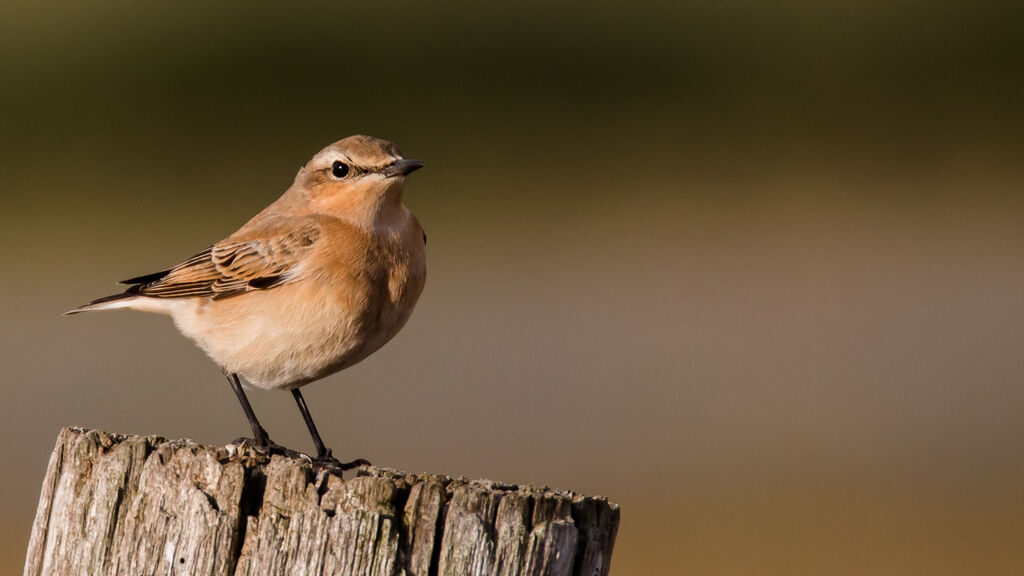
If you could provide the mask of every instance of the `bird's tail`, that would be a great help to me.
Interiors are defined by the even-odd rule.
[[[132,303],[138,296],[130,292],[126,292],[97,299],[86,304],[72,309],[63,314],[70,315],[88,311],[130,307]]]
[[[170,273],[172,269],[168,269],[159,272],[136,277],[121,281],[119,284],[130,285],[124,292],[100,298],[66,312],[65,315],[70,315],[88,311],[109,309],[138,307],[140,300],[150,300],[141,296],[142,288],[149,283],[157,281]],[[154,310],[162,310],[158,307],[149,306],[141,309]]]

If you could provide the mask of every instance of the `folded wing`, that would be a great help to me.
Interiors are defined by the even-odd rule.
[[[125,281],[129,283],[141,282],[126,292],[153,298],[174,298],[207,297],[221,299],[239,295],[250,291],[269,289],[296,279],[301,273],[303,260],[320,236],[319,227],[311,221],[299,226],[274,227],[289,230],[281,234],[267,234],[260,237],[241,240],[228,239],[209,248],[170,270]]]

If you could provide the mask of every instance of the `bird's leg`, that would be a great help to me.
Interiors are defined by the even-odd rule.
[[[281,454],[293,457],[302,457],[299,453],[273,442],[258,420],[241,385],[238,375],[234,373],[228,373],[227,378],[239,401],[252,429],[253,438],[239,438],[234,443],[244,443],[250,441],[254,445],[272,454]]]
[[[311,435],[317,451],[317,456],[313,463],[320,465],[339,468],[344,471],[363,465],[370,465],[370,462],[364,459],[357,459],[350,462],[341,462],[333,456],[331,450],[326,448],[319,434],[311,416],[305,401],[298,388],[292,390],[292,393],[300,410]]]
[[[258,446],[265,447],[269,446],[270,442],[269,436],[258,420],[241,385],[239,378],[236,373],[228,373],[227,378],[239,401],[252,429],[253,435],[253,439]]]

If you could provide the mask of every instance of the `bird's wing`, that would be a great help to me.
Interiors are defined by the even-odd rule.
[[[127,291],[145,297],[163,298],[210,297],[214,299],[223,299],[255,290],[265,290],[295,280],[302,272],[301,264],[319,238],[321,229],[314,219],[289,220],[272,227],[260,234],[249,234],[242,238],[231,237],[207,249],[168,271],[139,277],[124,282],[138,284]]]

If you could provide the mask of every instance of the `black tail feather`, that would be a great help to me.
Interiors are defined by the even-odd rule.
[[[140,285],[135,285],[130,287],[122,293],[103,297],[93,300],[86,304],[63,313],[66,315],[74,314],[91,310],[94,306],[110,302],[134,297],[140,292]]]

